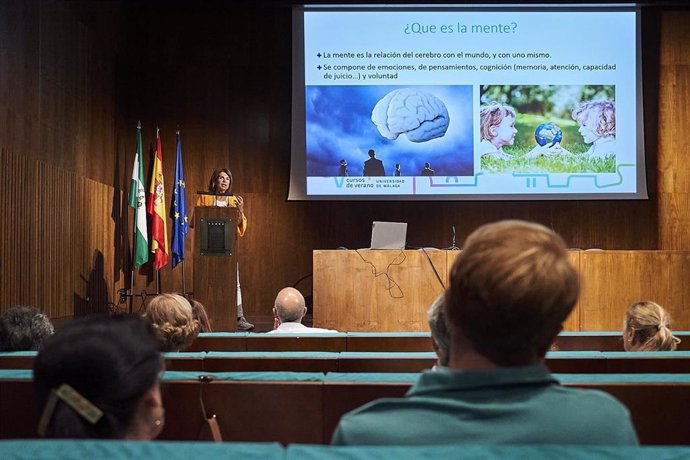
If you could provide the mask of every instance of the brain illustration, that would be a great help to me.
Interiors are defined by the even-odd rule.
[[[448,128],[449,122],[449,116],[445,104],[438,98],[430,93],[410,88],[404,88],[392,91],[379,100],[373,109],[371,118],[382,136],[392,140],[397,139],[399,135],[404,133],[410,141],[419,143],[444,136]]]

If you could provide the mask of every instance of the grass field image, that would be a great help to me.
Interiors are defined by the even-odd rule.
[[[514,127],[516,131],[512,145],[508,140],[501,145],[500,139],[490,139],[505,154],[498,158],[488,155],[481,158],[480,169],[489,173],[506,173],[510,172],[531,173],[543,172],[550,173],[575,173],[580,172],[615,173],[616,163],[615,155],[596,157],[588,155],[592,140],[588,144],[580,131],[581,126],[573,117],[573,110],[583,102],[594,100],[614,100],[615,91],[613,85],[561,86],[518,86],[496,85],[480,87],[480,99],[482,107],[493,104],[503,104],[515,112]],[[538,145],[535,139],[535,131],[540,124],[548,122],[554,123],[563,131],[560,146],[563,150],[561,154],[529,156],[527,154]],[[484,129],[490,138],[495,131]],[[491,119],[494,124],[499,120]]]

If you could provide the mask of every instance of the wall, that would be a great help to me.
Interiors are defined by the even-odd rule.
[[[103,3],[99,11],[86,4],[46,1],[36,2],[10,0],[0,2],[0,165],[0,198],[5,216],[0,225],[0,305],[3,309],[16,304],[31,304],[44,308],[54,319],[93,311],[105,311],[115,289],[122,285],[121,240],[115,237],[122,223],[120,216],[120,192],[114,186],[121,152],[117,136],[118,113],[123,110],[118,106],[116,79],[116,49],[118,41],[113,31],[119,27],[120,7],[118,2]],[[81,18],[74,13],[78,7]]]
[[[409,221],[409,245],[443,247],[451,244],[451,225],[456,227],[459,242],[479,224],[512,216],[541,222],[562,234],[570,247],[616,249],[690,249],[690,177],[684,151],[690,136],[685,128],[690,77],[687,24],[690,11],[673,11],[650,14],[646,26],[645,94],[647,103],[648,143],[649,201],[432,203],[285,202],[289,180],[291,79],[291,16],[289,6],[230,6],[220,2],[77,2],[0,2],[0,69],[0,97],[1,199],[10,218],[2,222],[0,306],[41,301],[53,316],[68,315],[78,309],[71,292],[85,299],[91,284],[84,281],[94,269],[97,252],[103,253],[103,276],[97,284],[108,289],[106,299],[117,304],[116,289],[129,286],[128,259],[131,213],[123,202],[131,175],[137,120],[142,120],[147,172],[157,125],[161,128],[167,194],[171,190],[174,170],[175,129],[181,129],[189,204],[194,204],[194,191],[205,189],[211,171],[227,165],[235,176],[234,191],[245,198],[250,227],[239,252],[245,309],[249,317],[268,322],[276,290],[307,277],[299,286],[311,292],[312,249],[368,247],[371,220]],[[162,291],[181,290],[181,268],[161,270]],[[149,266],[135,276],[135,292],[155,292],[156,286]],[[193,289],[191,256],[184,267],[187,289]],[[24,235],[28,227],[36,228],[29,247]],[[56,248],[47,258],[39,244]],[[44,279],[60,275],[48,288]],[[139,310],[142,301],[137,298],[132,307]],[[79,262],[64,264],[67,255]],[[33,277],[39,266],[44,278]],[[57,210],[55,202],[67,203]],[[20,294],[36,290],[43,294]]]

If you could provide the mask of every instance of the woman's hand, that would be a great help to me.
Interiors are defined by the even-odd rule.
[[[238,221],[242,222],[242,218],[244,214],[244,207],[243,209],[244,202],[242,197],[238,195],[234,198],[236,198],[236,206],[238,209]]]

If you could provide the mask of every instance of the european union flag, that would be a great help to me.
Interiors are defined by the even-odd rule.
[[[170,213],[170,217],[173,221],[172,236],[172,268],[185,259],[185,240],[188,229],[188,216],[187,211],[186,188],[184,176],[180,135],[179,130],[177,133],[177,154],[175,170],[175,177],[172,197],[173,196]]]

